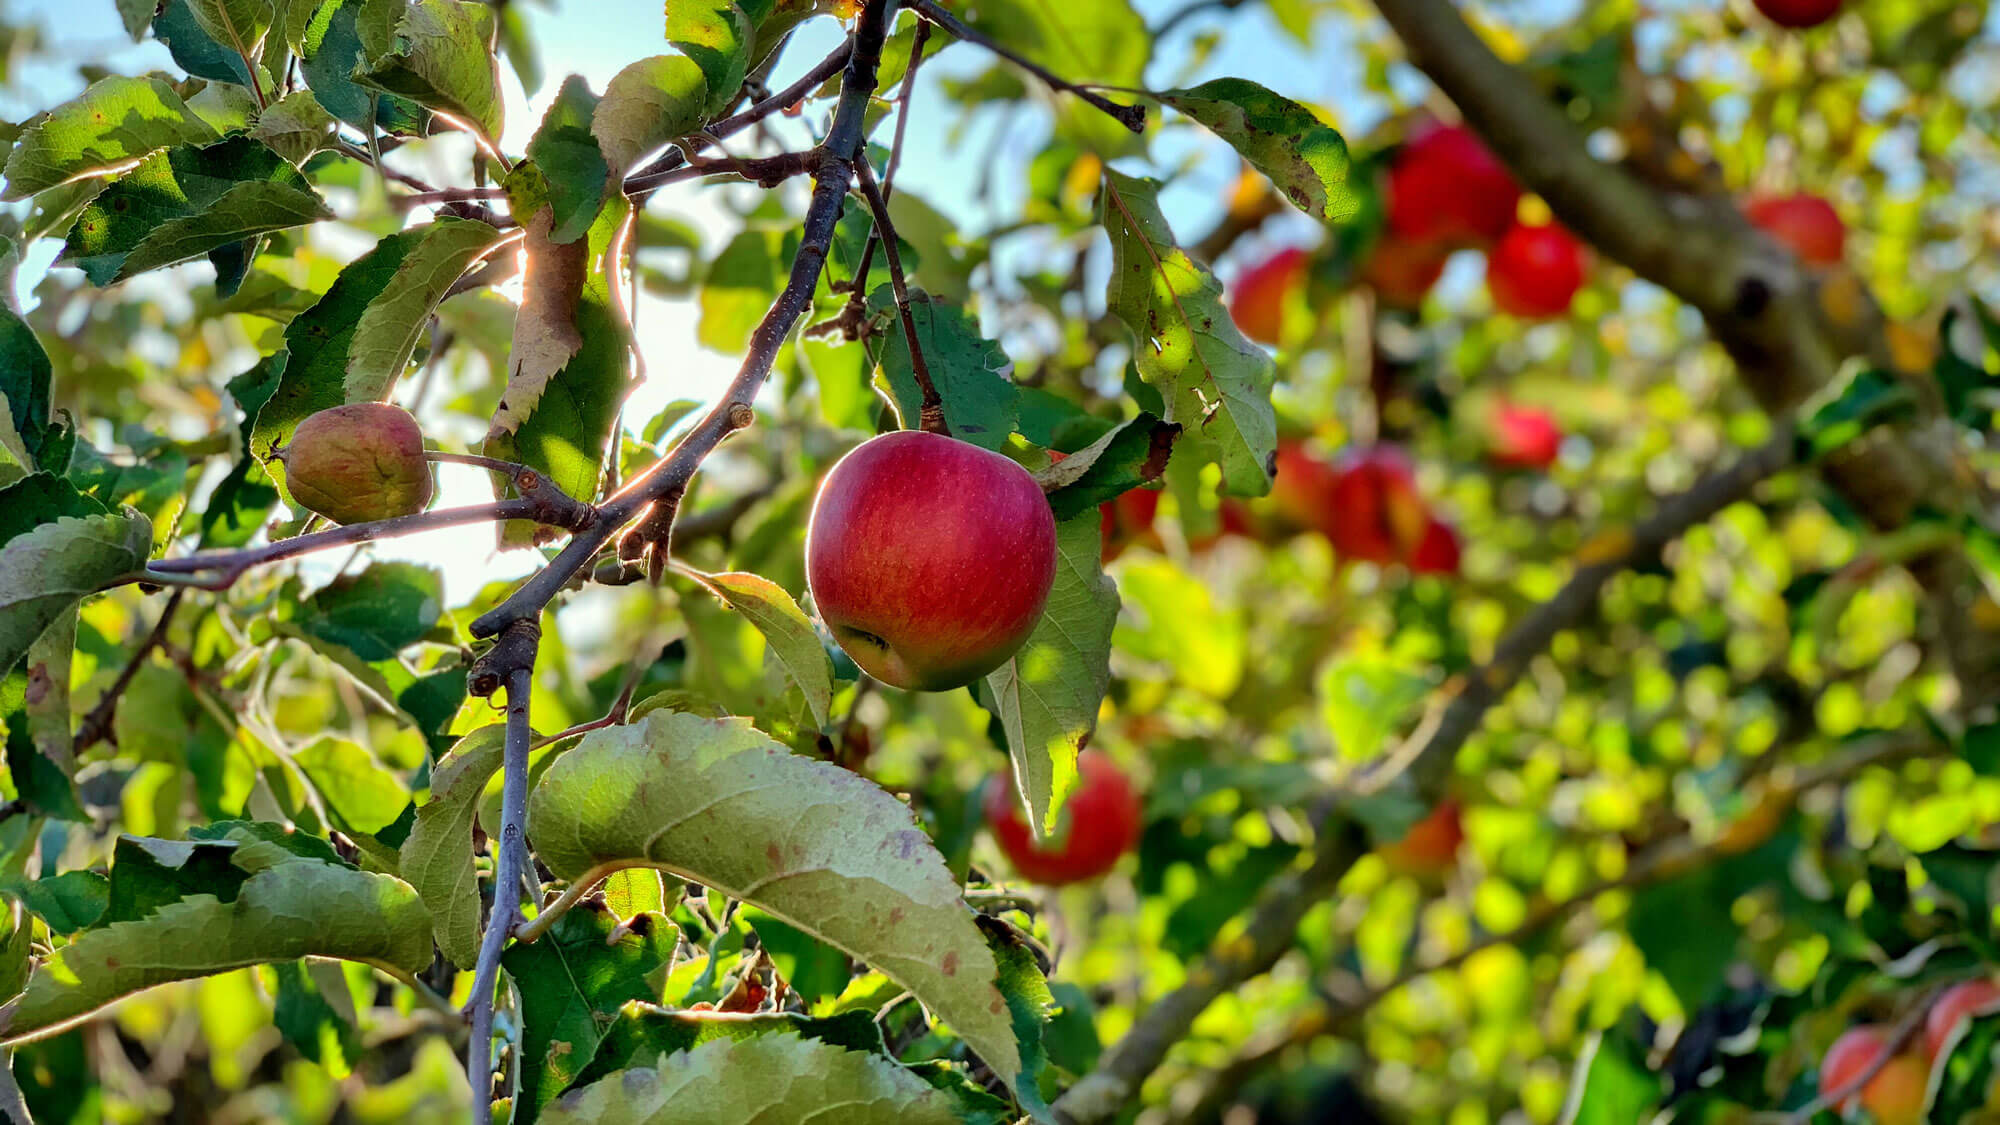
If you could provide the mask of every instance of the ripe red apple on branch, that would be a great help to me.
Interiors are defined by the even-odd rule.
[[[1347,561],[1367,561],[1383,565],[1410,560],[1430,533],[1433,518],[1419,491],[1410,459],[1397,446],[1382,444],[1348,452],[1334,465],[1335,476],[1321,526],[1339,556]]]
[[[1585,279],[1586,253],[1581,243],[1557,225],[1518,224],[1507,231],[1488,254],[1487,285],[1498,310],[1525,319],[1546,319],[1564,315]]]
[[[1502,402],[1494,407],[1490,420],[1491,434],[1488,456],[1495,464],[1509,468],[1545,469],[1557,459],[1563,437],[1561,430],[1551,415],[1545,410]]]
[[[1411,244],[1467,245],[1492,243],[1513,224],[1521,190],[1506,168],[1473,132],[1461,126],[1433,123],[1417,132],[1394,156],[1387,177],[1387,228],[1394,236]]]
[[[1755,0],[1756,6],[1764,16],[1780,26],[1795,29],[1805,29],[1817,26],[1832,18],[1840,9],[1843,0]]]
[[[296,502],[338,524],[363,523],[409,515],[422,511],[433,498],[434,484],[424,453],[423,433],[410,413],[390,403],[369,402],[339,406],[317,412],[302,421],[278,456],[285,466],[287,487]]]
[[[1143,807],[1128,778],[1110,757],[1097,750],[1084,750],[1078,758],[1079,777],[1060,814],[1061,824],[1053,838],[1037,843],[1010,775],[1003,774],[990,778],[983,796],[983,809],[996,841],[1012,866],[1025,879],[1045,885],[1060,885],[1097,878],[1110,870],[1139,837]]]
[[[1846,227],[1827,199],[1810,193],[1801,192],[1785,195],[1752,197],[1743,210],[1752,223],[1792,250],[1803,262],[1813,265],[1839,265],[1844,259]]]
[[[1303,249],[1288,247],[1243,270],[1232,287],[1230,302],[1230,316],[1240,331],[1251,340],[1274,347],[1283,341],[1287,307],[1295,290],[1302,286],[1305,279],[1306,256]]]
[[[1043,492],[1025,468],[997,453],[951,438],[918,431],[900,431],[872,438],[843,457],[821,482],[805,541],[807,578],[814,603],[836,640],[861,668],[886,684],[915,690],[942,691],[968,684],[1003,664],[1020,648],[1040,620],[1055,575],[1055,522]]]

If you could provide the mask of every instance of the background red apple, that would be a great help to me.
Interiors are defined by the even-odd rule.
[[[1457,853],[1464,840],[1461,805],[1455,800],[1447,799],[1437,805],[1399,840],[1380,849],[1380,853],[1392,869],[1408,874],[1436,874],[1455,866]]]
[[[1314,454],[1302,441],[1288,440],[1279,441],[1269,502],[1283,528],[1292,531],[1321,528],[1334,502],[1334,492],[1339,474],[1330,462]]]
[[[1841,7],[1842,0],[1755,0],[1756,6],[1765,17],[1784,27],[1798,29],[1810,28],[1825,22],[1833,17]]]
[[[1345,454],[1335,465],[1337,475],[1330,493],[1330,505],[1321,511],[1320,526],[1342,560],[1385,564],[1409,560],[1430,532],[1432,519],[1417,487],[1411,462],[1399,448],[1391,445],[1377,445]]]
[[[1566,313],[1576,292],[1581,288],[1585,277],[1585,251],[1580,243],[1557,225],[1519,224],[1508,230],[1489,253],[1486,281],[1497,308],[1513,316],[1543,320]]]
[[[1960,1022],[1975,1014],[2000,1006],[2000,986],[1989,980],[1977,980],[1960,983],[1946,990],[1933,1005],[1926,1016],[1925,1034],[1928,1058],[1934,1061],[1953,1031]]]
[[[1516,468],[1545,469],[1557,459],[1562,441],[1562,432],[1547,410],[1501,403],[1495,407],[1491,419],[1491,440],[1488,457],[1498,465]]]
[[[1294,247],[1281,250],[1267,259],[1243,270],[1232,289],[1229,314],[1241,332],[1251,340],[1274,346],[1282,341],[1286,307],[1293,290],[1303,283],[1306,263],[1304,250]]]
[[[1449,524],[1433,516],[1428,529],[1409,559],[1411,570],[1420,574],[1458,575],[1461,565],[1461,545],[1457,533]]]
[[[1744,206],[1745,213],[1752,223],[1792,250],[1805,263],[1817,265],[1836,265],[1843,261],[1846,229],[1838,214],[1829,202],[1820,196],[1803,192],[1786,195],[1754,197]]]
[[[1129,546],[1148,546],[1158,549],[1162,543],[1154,527],[1160,500],[1160,491],[1147,488],[1134,488],[1100,505],[1102,538],[1102,562],[1109,563]]]
[[[1044,494],[1026,469],[996,452],[923,431],[898,431],[869,440],[843,457],[820,484],[805,542],[807,581],[820,615],[842,648],[869,674],[893,686],[932,692],[962,686],[994,670],[1020,648],[1041,618],[1056,566],[1055,523]]]
[[[1085,750],[1078,758],[1079,779],[1060,813],[1061,824],[1055,837],[1038,844],[1026,819],[1026,813],[1010,777],[1003,774],[990,779],[983,797],[985,816],[1003,853],[1021,877],[1044,885],[1061,885],[1095,878],[1107,872],[1138,839],[1142,820],[1142,805],[1126,774],[1106,755],[1096,750]]]
[[[1442,274],[1453,248],[1447,244],[1414,242],[1385,231],[1366,257],[1359,278],[1374,290],[1380,302],[1387,308],[1416,309]]]
[[[1921,1120],[1928,1072],[1925,1062],[1916,1056],[1904,1055],[1891,1059],[1865,1084],[1857,1097],[1847,1099],[1842,1108],[1850,1108],[1857,1101],[1873,1116],[1878,1125],[1914,1125]],[[1824,1055],[1820,1069],[1819,1086],[1822,1093],[1830,1093],[1857,1079],[1888,1049],[1889,1031],[1878,1025],[1859,1025],[1842,1034]]]
[[[1416,243],[1487,243],[1499,238],[1513,222],[1521,190],[1508,170],[1471,131],[1461,126],[1433,124],[1410,139],[1395,156],[1387,177],[1387,224],[1394,236]]]

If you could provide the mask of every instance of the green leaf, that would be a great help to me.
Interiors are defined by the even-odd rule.
[[[488,726],[463,737],[432,769],[430,799],[417,809],[415,823],[400,850],[400,872],[411,883],[429,910],[438,946],[453,963],[466,970],[475,965],[481,936],[478,881],[472,845],[472,831],[480,800],[488,781],[501,769],[504,746],[504,727]]]
[[[730,355],[744,350],[751,335],[781,288],[797,246],[797,231],[753,228],[740,232],[727,244],[710,265],[699,295],[700,316],[696,339],[704,346]]]
[[[494,40],[495,19],[492,7],[478,0],[410,0],[389,44],[352,75],[358,84],[405,97],[430,109],[450,115],[476,130],[491,145],[502,134],[504,108],[499,89],[497,61],[490,48]]]
[[[239,55],[249,59],[256,55],[275,15],[273,0],[188,0],[191,12],[203,31],[220,44]]]
[[[1304,106],[1242,78],[1221,78],[1187,89],[1164,90],[1158,99],[1201,124],[1231,145],[1246,161],[1270,179],[1298,209],[1323,222],[1342,223],[1351,219],[1359,203],[1347,185],[1350,161],[1345,140]]]
[[[755,33],[748,16],[731,0],[685,0],[667,6],[665,31],[668,42],[702,69],[708,96],[702,112],[707,119],[727,112],[741,88],[749,65],[749,47]]]
[[[580,1088],[620,1070],[655,1066],[666,1057],[717,1040],[738,1040],[770,1035],[795,1035],[855,1051],[885,1052],[882,1034],[871,1012],[851,1011],[830,1018],[816,1019],[789,1013],[750,1014],[669,1010],[653,1004],[635,1001],[623,1005],[598,1045],[596,1054],[568,1088]]]
[[[547,348],[545,332],[559,332],[564,310],[578,346],[554,371],[536,379],[561,350],[536,351],[543,363],[532,372],[520,356],[490,425],[483,450],[488,455],[529,465],[574,497],[590,501],[597,495],[605,456],[619,408],[630,389],[630,330],[621,310],[623,262],[616,249],[631,203],[616,191],[591,227],[584,261],[531,278],[515,328],[515,348],[531,340]],[[538,531],[531,526],[509,524],[502,528],[502,545],[526,545]],[[548,245],[536,246],[532,231],[526,246],[531,262],[553,251]],[[525,315],[531,302],[542,313],[532,320]],[[575,253],[575,245],[552,252]]]
[[[1129,0],[1091,0],[1087,3],[1058,4],[1040,0],[979,0],[968,16],[971,23],[1006,46],[1063,76],[1089,75],[1088,81],[1105,86],[1142,87],[1154,37]],[[1057,134],[1107,159],[1142,151],[1143,141],[1096,109],[1071,96],[1057,96]]]
[[[963,1120],[950,1093],[932,1088],[923,1078],[878,1055],[847,1050],[811,1039],[778,1034],[742,1039],[720,1038],[662,1059],[656,1068],[621,1070],[564,1095],[541,1116],[548,1125],[662,1125],[699,1120],[705,1125],[751,1125],[756,1122],[808,1121],[838,1106],[841,1125],[958,1125]]]
[[[1660,1078],[1648,1068],[1644,1050],[1616,1028],[1591,1034],[1577,1063],[1564,1121],[1570,1125],[1622,1125],[1645,1120],[1658,1105],[1662,1094]]]
[[[23,905],[17,901],[0,910],[0,999],[10,998],[18,994],[26,984],[30,970],[33,928]]]
[[[1276,442],[1276,420],[1270,397],[1276,368],[1269,354],[1241,336],[1223,305],[1221,283],[1177,246],[1157,202],[1159,184],[1105,170],[1100,217],[1111,237],[1114,257],[1107,305],[1134,333],[1135,364],[1145,382],[1159,389],[1166,400],[1165,420],[1183,425],[1182,439],[1200,459],[1221,464],[1225,491],[1253,497],[1268,492]]]
[[[588,232],[604,201],[610,174],[603,153],[590,129],[599,100],[581,77],[572,76],[564,81],[537,131],[526,147],[526,155],[541,172],[553,217],[549,240],[560,245],[575,242]]]
[[[629,725],[594,731],[550,766],[530,796],[529,829],[544,862],[560,877],[576,878],[602,863],[652,864],[758,907],[888,974],[943,1019],[1010,1085],[1021,1075],[1019,1052],[995,985],[995,964],[941,859],[906,807],[873,783],[839,767],[794,756],[743,720],[710,720],[686,713],[656,711]]]
[[[239,135],[207,146],[181,146],[147,157],[84,207],[66,238],[63,261],[80,268],[95,285],[108,285],[155,268],[176,264],[247,238],[332,216],[295,166],[261,143]]]
[[[335,146],[337,122],[309,90],[300,90],[286,96],[259,112],[249,134],[254,139],[262,142],[294,165],[299,165],[318,152]]]
[[[0,200],[20,200],[80,176],[101,175],[156,150],[178,144],[198,145],[218,140],[215,130],[195,116],[170,86],[156,78],[109,77],[92,84],[82,95],[60,106],[25,131],[12,150],[3,169],[8,185]]]
[[[1120,603],[1116,586],[1101,570],[1101,520],[1094,510],[1057,524],[1058,568],[1043,617],[1020,652],[984,679],[984,702],[1001,722],[1019,790],[1028,802],[1031,823],[1053,832],[1063,801],[1076,782],[1076,758],[1091,735],[1109,682],[1109,652]]]
[[[314,956],[363,961],[411,974],[430,964],[429,920],[414,892],[398,879],[291,857],[275,845],[261,843],[239,848],[235,863],[255,873],[242,884],[233,903],[205,894],[188,896],[138,921],[121,922],[85,932],[37,967],[17,1007],[0,1024],[7,1046],[55,1033],[117,999],[159,984],[204,976],[259,963]]]
[[[1181,427],[1144,412],[1106,433],[1095,442],[1036,475],[1048,491],[1049,503],[1059,521],[1089,512],[1132,489],[1158,480],[1164,472]]]
[[[276,980],[273,1023],[282,1035],[303,1057],[322,1066],[336,1079],[345,1078],[363,1049],[354,1021],[353,999],[339,965],[329,962],[274,963],[272,973]]]
[[[166,0],[153,22],[154,37],[167,46],[176,64],[193,77],[247,88],[252,82],[250,65],[242,55],[217,40],[204,29],[194,13],[192,0]]]
[[[382,766],[366,748],[344,739],[324,738],[295,754],[295,761],[320,794],[335,819],[335,826],[351,833],[376,834],[396,821],[410,801],[410,794],[396,774]]]
[[[39,636],[80,600],[116,580],[141,569],[151,554],[153,536],[150,521],[128,509],[126,513],[60,518],[8,539],[0,550],[0,673],[12,669]],[[30,477],[0,490],[0,509],[4,509],[18,489],[37,479]]]
[[[1389,737],[1402,726],[1408,713],[1425,699],[1432,687],[1430,676],[1382,655],[1353,654],[1329,664],[1320,677],[1319,688],[1323,716],[1340,756],[1351,761],[1370,761],[1384,752]]]
[[[225,902],[232,901],[250,874],[232,863],[242,841],[230,839],[207,841],[176,840],[120,835],[114,848],[108,905],[94,924],[105,925],[140,920],[190,894],[210,894]]]
[[[1801,424],[1795,439],[1801,460],[1809,461],[1826,455],[1857,439],[1876,427],[1909,418],[1917,413],[1917,401],[1911,388],[1891,372],[1866,367],[1855,372],[1824,397]]]
[[[1054,1001],[1047,981],[1029,947],[1005,923],[990,923],[986,928],[999,968],[996,983],[1006,1001],[1016,1040],[1020,1044],[1024,1079],[1015,1090],[1023,1107],[1038,1120],[1050,1121],[1050,1109],[1039,1093],[1039,1081],[1049,1062],[1043,1048],[1043,1035]]]
[[[592,118],[591,131],[600,146],[612,178],[622,179],[643,157],[675,139],[699,130],[705,122],[705,109],[710,99],[708,83],[702,67],[683,54],[653,56],[628,65],[610,80]]]
[[[353,73],[364,60],[365,53],[359,30],[359,15],[367,0],[324,0],[323,4],[295,6],[291,13],[295,22],[302,12],[311,16],[293,41],[299,52],[301,71],[319,103],[340,120],[361,129],[378,128],[389,133],[422,135],[428,131],[429,112],[411,100],[362,87],[353,80]]]
[[[745,908],[742,916],[757,934],[759,944],[790,988],[809,1006],[824,997],[838,995],[851,978],[850,959],[839,950],[816,939],[784,921],[755,908]]]
[[[437,569],[405,562],[379,562],[358,573],[340,576],[301,602],[296,624],[307,634],[349,648],[363,661],[385,661],[429,632],[443,616],[443,577]]]
[[[444,217],[415,230],[421,240],[405,255],[394,276],[360,316],[348,353],[344,392],[349,402],[382,400],[404,372],[433,312],[448,290],[466,271],[501,245],[501,233],[482,221]]]
[[[515,1104],[515,1120],[527,1125],[578,1076],[594,1055],[608,1027],[626,1003],[656,998],[656,989],[646,981],[649,974],[671,965],[679,939],[678,929],[664,918],[647,914],[625,924],[600,904],[580,904],[558,920],[549,933],[534,943],[511,945],[501,961],[521,995],[523,1031],[521,1093]]]
[[[42,919],[55,934],[65,935],[72,934],[93,924],[104,914],[108,906],[110,881],[103,875],[92,871],[72,871],[36,880],[15,874],[0,878],[0,893],[20,902],[29,910]]]
[[[36,465],[51,439],[50,404],[51,365],[47,354],[29,327],[5,303],[0,303],[0,398],[4,398],[13,434],[18,437],[22,448],[12,451],[15,456],[26,455],[22,467],[31,468]]]
[[[117,0],[117,6],[121,19],[128,34],[136,42],[142,38],[154,15],[157,7],[157,0]]]
[[[831,663],[812,624],[788,592],[776,584],[755,574],[739,572],[707,574],[689,569],[686,573],[744,616],[765,638],[770,650],[803,692],[814,717],[823,729],[829,722],[833,686]]]
[[[992,450],[1001,450],[1018,424],[1018,392],[1011,380],[1012,363],[997,342],[981,336],[976,319],[961,307],[914,290],[910,295],[912,320],[929,373],[943,403],[946,422],[953,437]],[[901,317],[896,312],[891,288],[884,284],[871,295],[870,307],[887,318],[880,344],[871,348],[892,388],[901,417],[912,423],[920,416],[921,398]]]

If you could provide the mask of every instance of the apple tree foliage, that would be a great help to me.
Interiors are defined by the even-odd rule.
[[[150,51],[133,73],[72,57],[55,5],[0,13],[6,154],[0,177],[0,996],[0,1118],[63,1123],[152,1120],[204,1105],[214,1120],[615,1122],[1640,1121],[1837,1120],[1817,1060],[1857,1020],[1916,1029],[1927,997],[2000,959],[2000,520],[1992,502],[2000,333],[1993,219],[1999,45],[1985,4],[1868,0],[1813,31],[1780,30],[1744,3],[1532,5],[1346,0],[667,0],[603,83],[567,76],[539,30],[595,16],[582,0],[77,0]],[[861,440],[920,420],[1034,470],[1058,519],[1058,572],[1041,625],[1013,659],[964,691],[910,694],[867,682],[814,617],[801,556],[816,481]],[[1559,221],[1594,248],[1569,310],[1537,322],[1496,314],[1469,247],[1419,301],[1379,300],[1385,169],[1431,116],[1462,117],[1523,183],[1526,221]],[[461,496],[416,517],[330,529],[293,503],[277,453],[317,410],[378,400],[410,408]],[[981,787],[1011,773],[1034,824],[1058,835],[1084,746],[1114,757],[1146,794],[1136,853],[1106,879],[1057,890],[1022,883],[981,828]],[[1402,534],[1400,501],[1299,511],[1272,466],[1384,443],[1402,447],[1450,558],[1346,559],[1328,540]],[[1829,198],[1849,227],[1845,262],[1807,266],[1741,218],[1748,194],[1806,190]],[[2000,1016],[1975,1015],[1930,1066],[1929,1121],[1991,1112]],[[1232,320],[1230,282],[1286,246],[1307,251],[1261,343]],[[700,353],[741,363],[726,388],[643,415],[628,404]],[[1554,460],[1496,456],[1492,419],[1527,404],[1564,432]],[[464,592],[446,580],[498,554],[510,576]],[[447,527],[431,557],[369,545]],[[664,348],[646,321],[669,308],[692,316]]]

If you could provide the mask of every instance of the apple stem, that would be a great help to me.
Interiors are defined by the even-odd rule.
[[[876,182],[872,168],[865,157],[855,164],[857,186],[873,213],[875,225],[890,273],[892,289],[910,356],[912,372],[920,391],[919,429],[929,433],[950,436],[941,397],[933,380],[921,347],[912,311],[906,277],[900,259],[896,233],[887,207],[886,196]]]

